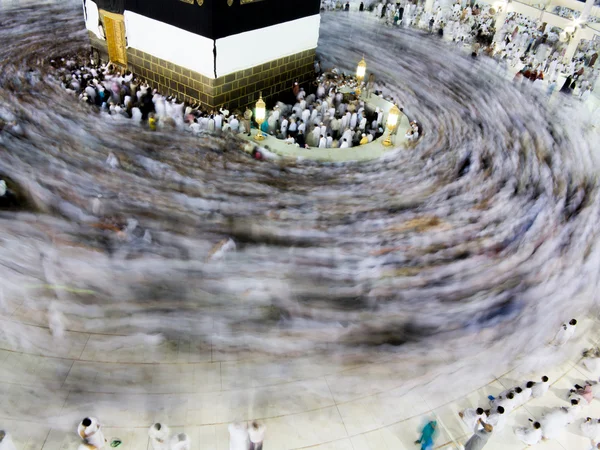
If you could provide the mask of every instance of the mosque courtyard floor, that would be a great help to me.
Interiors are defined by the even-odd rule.
[[[407,385],[402,380],[402,369],[391,356],[376,363],[362,365],[315,357],[297,358],[256,358],[249,354],[224,351],[216,343],[206,348],[182,341],[151,345],[135,338],[66,331],[59,345],[49,345],[51,334],[24,305],[16,305],[9,317],[2,319],[2,332],[0,340],[1,423],[11,434],[18,450],[74,450],[80,444],[75,432],[77,423],[86,415],[97,416],[103,425],[106,439],[118,438],[123,441],[122,450],[146,450],[149,446],[147,427],[157,421],[168,424],[174,432],[189,433],[194,450],[222,450],[229,448],[227,425],[233,421],[259,419],[268,426],[265,449],[388,450],[414,449],[418,431],[427,420],[436,419],[440,425],[435,449],[460,449],[470,432],[456,414],[465,408],[489,405],[487,398],[528,379],[538,380],[542,375],[550,376],[551,388],[544,397],[531,400],[510,414],[505,428],[491,439],[486,450],[524,449],[513,433],[513,427],[527,425],[529,418],[538,419],[550,407],[566,405],[567,392],[575,384],[599,375],[587,373],[580,360],[581,350],[597,345],[600,338],[600,321],[596,318],[581,320],[574,338],[562,348],[544,346],[536,358],[502,373],[484,373],[486,352],[461,363],[461,369],[482,371],[478,385],[448,384],[442,379]],[[582,411],[582,417],[563,431],[558,439],[540,443],[535,448],[550,450],[590,450],[591,443],[578,430],[583,417],[600,417],[600,400],[595,400]],[[11,328],[27,328],[27,341],[11,337]]]

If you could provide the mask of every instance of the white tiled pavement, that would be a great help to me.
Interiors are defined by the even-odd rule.
[[[579,363],[581,350],[595,345],[600,338],[600,322],[593,318],[581,320],[575,338],[564,348],[543,347],[537,351],[537,359],[529,359],[505,373],[485,374],[485,359],[493,357],[494,349],[461,362],[446,361],[444,352],[433,349],[427,358],[437,358],[456,374],[450,378],[437,368],[418,376],[402,358],[383,355],[379,363],[363,364],[319,356],[309,356],[290,359],[256,358],[191,343],[167,342],[154,349],[123,337],[70,331],[60,341],[52,338],[41,317],[27,319],[18,307],[13,314],[0,320],[0,426],[10,431],[19,450],[75,450],[78,444],[75,429],[79,420],[86,415],[97,416],[104,425],[107,438],[122,438],[124,450],[148,450],[147,427],[156,420],[166,423],[175,431],[183,430],[191,436],[194,450],[223,450],[228,448],[227,424],[236,420],[262,419],[268,426],[265,449],[372,450],[413,449],[419,428],[429,419],[437,418],[440,428],[436,449],[458,449],[470,436],[456,413],[467,407],[487,405],[487,397],[528,379],[538,379],[543,373],[550,377],[553,386],[546,397],[531,401],[511,414],[506,428],[490,441],[486,450],[524,449],[514,435],[513,427],[527,423],[528,418],[538,418],[549,407],[566,404],[565,395],[572,384],[592,377]],[[541,443],[536,448],[548,450],[590,450],[590,442],[579,434],[577,422],[564,431],[559,439]],[[600,401],[595,400],[582,414],[600,418]],[[459,381],[472,378],[472,372],[481,373],[476,384]]]

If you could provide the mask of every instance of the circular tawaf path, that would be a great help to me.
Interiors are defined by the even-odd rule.
[[[547,374],[556,384],[545,399],[514,411],[504,431],[488,447],[520,449],[511,429],[541,415],[547,406],[562,406],[569,386],[592,376],[577,364],[582,348],[596,345],[598,324],[591,315],[598,283],[598,191],[594,139],[575,108],[555,108],[494,76],[485,63],[463,58],[439,40],[416,32],[383,28],[356,15],[324,15],[319,52],[325,63],[350,71],[363,53],[382,86],[428,131],[414,148],[396,150],[373,162],[324,164],[255,161],[242,151],[243,141],[217,136],[198,139],[183,134],[151,133],[96,113],[67,94],[37,62],[86,48],[80,2],[1,3],[0,46],[0,133],[0,177],[7,177],[21,202],[0,211],[0,319],[1,426],[12,432],[18,448],[76,448],[76,423],[88,414],[104,423],[106,436],[122,438],[124,447],[148,447],[147,427],[156,420],[189,433],[195,449],[227,449],[227,424],[233,420],[263,419],[269,428],[265,448],[375,449],[412,448],[420,422],[435,415],[440,423],[439,445],[455,445],[468,437],[454,411],[469,405],[485,405],[485,398],[526,379]],[[546,345],[563,321],[576,317],[580,321],[574,341],[559,349]],[[575,423],[564,436],[539,448],[586,449]],[[238,248],[218,261],[208,258],[212,248],[225,238],[233,238]],[[111,151],[119,158],[120,168],[112,169],[104,162]],[[583,414],[600,417],[593,402]]]

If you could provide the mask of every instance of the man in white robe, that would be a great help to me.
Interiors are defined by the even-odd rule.
[[[215,128],[217,131],[221,131],[222,130],[223,116],[220,114],[216,114],[214,117]]]
[[[551,439],[556,438],[565,427],[574,421],[581,408],[577,400],[571,400],[571,407],[557,407],[553,408],[543,415],[540,421],[542,430],[543,439]]]
[[[326,148],[327,146],[327,142],[326,138],[322,135],[320,135],[319,144],[318,143],[318,148]]]
[[[258,423],[255,420],[248,429],[250,443],[249,450],[262,450],[265,432],[266,432],[266,425]]]
[[[149,428],[148,433],[153,450],[169,450],[169,444],[170,446],[169,438],[170,432],[169,427],[163,424],[159,423],[155,423]]]
[[[281,133],[284,137],[287,136],[289,122],[285,116],[281,122],[280,131]]]
[[[600,437],[600,419],[594,419],[587,417],[582,423],[580,427],[583,435],[593,441],[597,441]]]
[[[246,425],[241,423],[234,423],[227,426],[230,434],[230,441],[229,450],[248,450],[250,442],[249,437],[248,431]]]
[[[347,113],[342,117],[341,122],[340,129],[345,130],[349,125],[349,123],[350,113]]]
[[[302,112],[301,117],[302,115],[302,120],[305,124],[306,123],[308,122],[311,115],[311,111],[308,109],[304,109]]]
[[[99,449],[103,448],[106,442],[106,440],[101,430],[101,425],[97,419],[93,417],[85,417],[82,421],[78,426],[77,432],[80,437],[85,441],[85,443]]]
[[[175,435],[171,438],[170,445],[170,450],[190,450],[190,440],[189,436],[185,433],[180,433]]]
[[[320,131],[321,135],[326,136],[327,134],[327,127],[322,121],[320,124]]]
[[[573,319],[567,324],[563,324],[558,332],[555,337],[553,342],[555,346],[562,346],[574,335],[576,328],[577,320]]]
[[[304,121],[300,120],[300,122],[297,127],[297,131],[299,132],[303,132],[301,133],[306,134],[306,123],[305,125]]]
[[[320,127],[316,126],[315,126],[310,136],[311,136],[311,141],[310,146],[314,146],[315,147],[319,145],[319,142],[321,135]]]
[[[237,134],[239,131],[239,121],[235,115],[233,115],[229,123],[231,131],[235,134]]]
[[[539,443],[542,438],[542,431],[540,422],[534,422],[530,428],[520,427],[515,429],[515,433],[516,437],[524,443],[530,446]]]
[[[533,398],[537,398],[543,396],[548,390],[550,385],[549,384],[549,380],[547,376],[543,376],[541,382],[539,382],[535,383],[532,387],[532,396]]]
[[[485,419],[485,414],[483,408],[478,408],[476,409],[472,408],[468,408],[463,411],[458,413],[462,420],[464,422],[468,429],[474,432],[475,431],[480,419]]]
[[[352,114],[350,120],[350,128],[355,129],[357,125],[358,121],[358,116],[356,112]]]
[[[496,432],[502,431],[505,425],[506,421],[506,416],[504,408],[500,405],[495,411],[490,414],[485,422],[493,427]]]
[[[347,127],[342,136],[342,141],[346,140],[345,141],[349,144],[348,145],[350,148],[352,145],[352,141],[353,135],[352,130],[351,130],[348,128]]]

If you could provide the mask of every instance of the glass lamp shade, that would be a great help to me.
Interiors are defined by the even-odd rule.
[[[401,111],[399,109],[396,105],[393,105],[389,112],[386,125],[389,130],[391,131],[395,129],[398,124],[400,116]]]
[[[357,69],[356,75],[358,80],[363,80],[366,74],[366,63],[363,58],[359,63]]]
[[[256,104],[255,117],[257,123],[261,124],[265,121],[266,113],[266,105],[262,98],[262,94]]]

